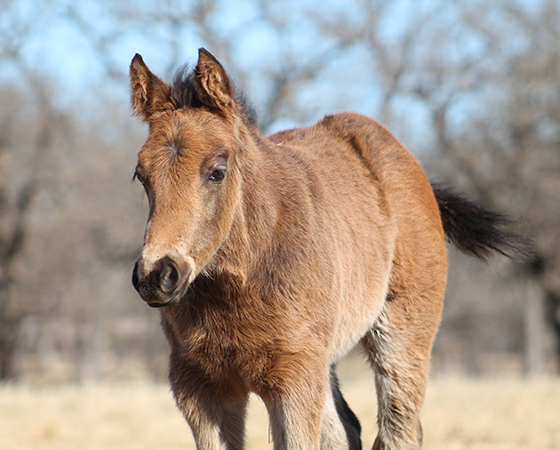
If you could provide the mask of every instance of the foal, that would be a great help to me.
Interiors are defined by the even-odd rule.
[[[286,130],[264,138],[256,129],[253,111],[234,89],[222,65],[203,48],[193,71],[179,73],[172,87],[151,73],[138,54],[130,67],[133,110],[150,126],[147,141],[139,152],[135,176],[145,187],[150,209],[142,253],[133,270],[133,285],[151,307],[160,307],[163,327],[171,348],[169,378],[176,402],[192,429],[198,449],[241,449],[244,445],[244,421],[250,391],[260,396],[267,407],[275,449],[361,449],[360,424],[340,394],[334,370],[336,363],[355,345],[360,343],[374,370],[378,401],[378,434],[373,449],[419,449],[423,440],[419,416],[427,380],[431,347],[440,319],[446,281],[447,263],[444,230],[459,248],[482,259],[495,250],[506,253],[518,244],[515,235],[502,231],[503,218],[469,202],[451,192],[431,185],[415,158],[380,124],[362,115],[347,113],[328,116],[310,128]]]

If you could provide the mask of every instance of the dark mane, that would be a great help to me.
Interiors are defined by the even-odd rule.
[[[173,90],[174,102],[177,108],[187,107],[188,108],[199,108],[203,106],[203,103],[197,94],[195,87],[195,67],[185,64],[176,71],[173,80]],[[240,89],[231,81],[234,89],[236,101],[240,104],[247,120],[252,126],[257,126],[258,117],[255,109],[242,90]]]

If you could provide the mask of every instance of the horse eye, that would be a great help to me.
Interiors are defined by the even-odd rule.
[[[221,182],[225,177],[225,170],[223,169],[214,169],[210,174],[207,179],[212,182],[217,183]]]
[[[135,172],[133,176],[133,181],[136,180],[137,180],[143,185],[145,185],[146,182],[144,178],[136,171]]]

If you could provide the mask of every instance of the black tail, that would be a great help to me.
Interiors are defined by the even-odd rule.
[[[534,257],[532,240],[527,236],[512,230],[515,221],[504,215],[486,208],[469,200],[450,189],[432,182],[432,187],[438,204],[445,233],[449,241],[455,245],[459,250],[468,255],[487,261],[495,251],[517,261],[531,261]]]

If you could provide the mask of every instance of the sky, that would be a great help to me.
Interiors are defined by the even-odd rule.
[[[196,31],[183,27],[179,30],[181,44],[175,59],[170,53],[168,42],[171,34],[178,31],[166,26],[160,28],[149,24],[149,14],[158,14],[157,2],[136,2],[142,23],[126,29],[128,25],[116,21],[114,11],[119,11],[118,2],[98,2],[91,0],[72,1],[68,0],[1,0],[0,9],[6,8],[0,15],[0,40],[22,42],[21,54],[26,65],[55,84],[59,92],[61,104],[70,103],[90,89],[103,89],[107,82],[106,71],[87,34],[109,35],[115,33],[105,44],[105,55],[119,74],[124,75],[134,54],[141,53],[153,71],[167,79],[171,74],[170,60],[191,61],[196,57],[198,48],[208,44]],[[293,8],[295,4],[301,10],[317,8],[318,2],[312,0],[277,2],[269,2],[273,17],[284,24],[285,30],[280,38],[266,23],[259,19],[251,1],[239,0],[235,1],[221,1],[219,11],[212,19],[215,28],[221,36],[234,35],[236,42],[231,48],[232,54],[228,56],[240,65],[251,65],[274,66],[277,62],[277,57],[288,49],[302,57],[311,56],[324,44],[318,40],[314,30],[307,24],[293,19]],[[388,36],[398,27],[399,21],[405,20],[408,1],[396,1],[394,12],[386,22]],[[0,57],[0,82],[21,79],[20,71],[9,59]],[[319,1],[322,10],[328,9],[334,14],[352,14],[349,3],[341,0]],[[75,8],[88,30],[84,31],[68,14],[69,5]],[[190,14],[189,2],[185,1],[184,14]],[[123,0],[122,6],[136,3]],[[121,78],[117,84],[124,85]]]
[[[260,18],[252,0],[218,0],[220,6],[211,17],[211,34],[207,36],[192,22],[193,0],[179,1],[179,10],[175,9],[179,22],[164,20],[158,25],[170,0],[148,1],[116,0],[0,0],[0,84],[14,81],[26,85],[21,70],[2,51],[8,42],[13,47],[19,46],[25,67],[54,86],[56,103],[63,109],[86,103],[93,106],[101,96],[128,108],[127,72],[132,57],[139,52],[153,72],[168,80],[182,63],[195,61],[199,47],[205,46],[213,52],[212,39],[223,39],[227,45],[227,54],[219,55],[227,69],[239,67],[254,74],[245,87],[258,110],[269,93],[268,76],[288,61],[294,67],[302,60],[311,60],[329,48],[330,43],[314,24],[304,18],[306,12],[329,19],[343,17],[358,24],[361,19],[355,2],[344,0],[290,0],[266,2],[270,18],[276,22],[276,29]],[[376,117],[384,88],[376,74],[377,68],[364,57],[364,49],[357,46],[336,55],[321,73],[317,73],[312,83],[298,94],[299,103],[310,111],[310,121],[337,110],[354,110]],[[415,14],[429,15],[439,3],[434,0],[393,0],[379,24],[374,24],[387,42],[397,41]],[[408,134],[421,141],[427,141],[425,117],[422,107],[409,98],[397,99],[398,107],[408,117],[415,131]],[[469,53],[476,55],[478,42],[471,40],[462,42],[460,58]],[[301,118],[284,118],[267,131],[300,124]],[[91,36],[106,36],[97,49]],[[128,15],[118,18],[125,10],[136,15],[132,20]],[[118,76],[109,78],[108,68]],[[541,0],[526,0],[528,6]],[[447,7],[447,14],[453,14],[453,7]]]

